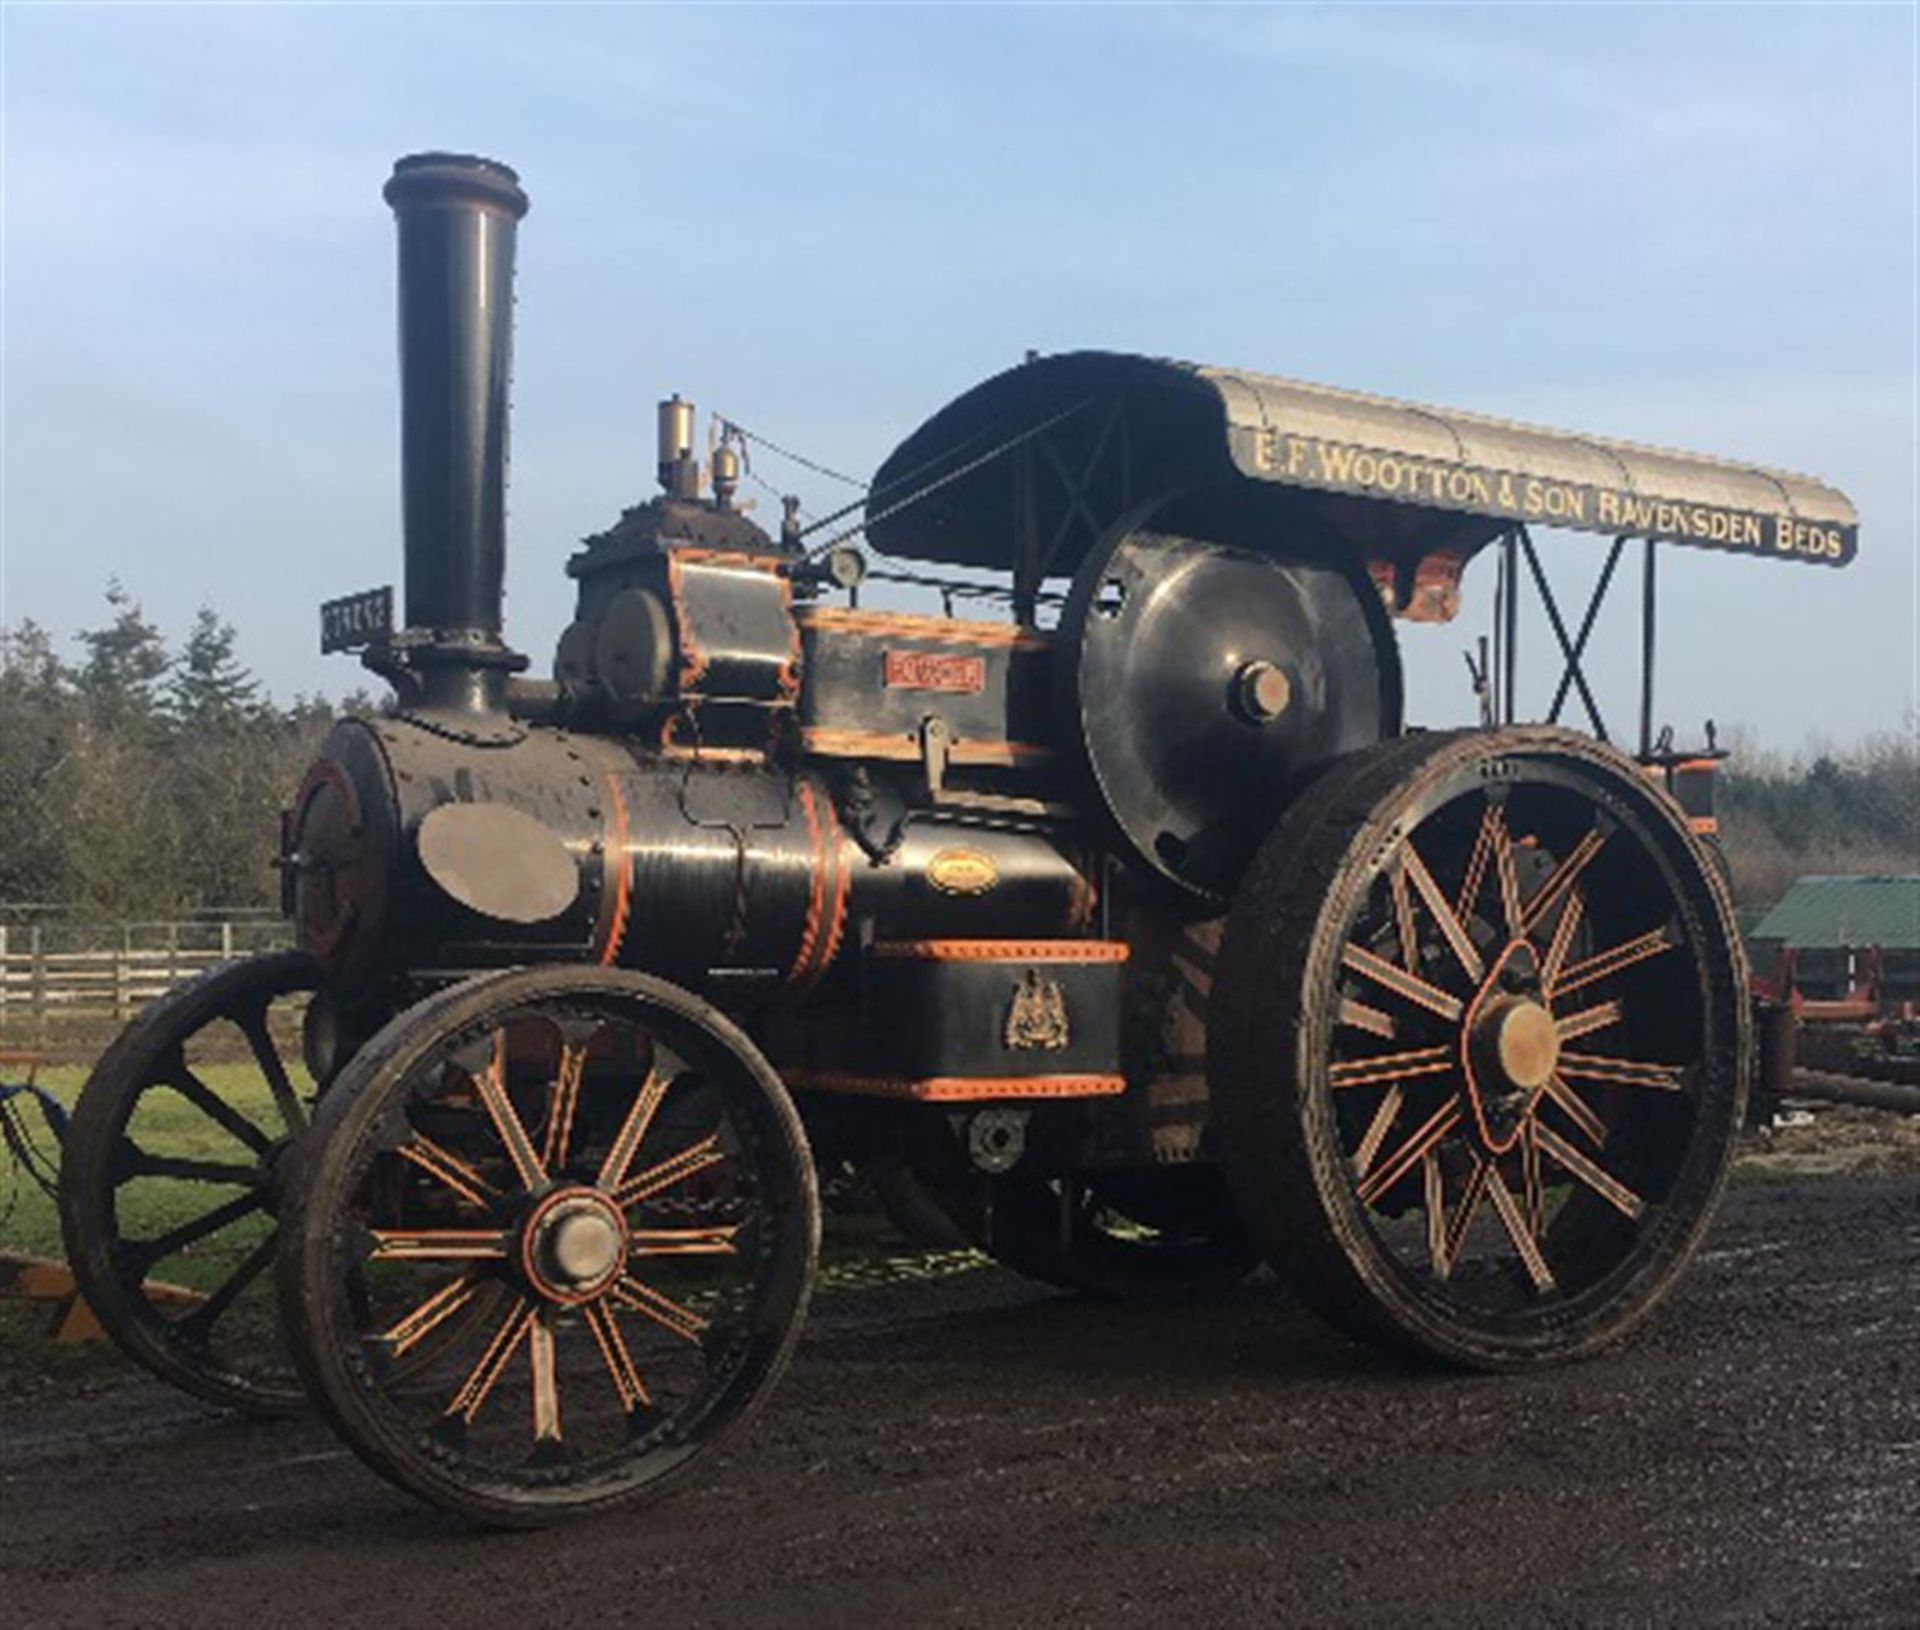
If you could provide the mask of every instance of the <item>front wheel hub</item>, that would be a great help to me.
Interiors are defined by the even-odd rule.
[[[562,1189],[546,1196],[528,1215],[521,1228],[520,1264],[531,1288],[544,1299],[563,1304],[584,1302],[604,1293],[619,1277],[628,1254],[629,1242],[625,1218],[611,1199],[595,1189]]]

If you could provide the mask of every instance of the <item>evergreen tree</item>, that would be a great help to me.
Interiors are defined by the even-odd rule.
[[[167,718],[176,734],[192,738],[229,738],[257,730],[271,718],[270,711],[263,706],[259,682],[235,656],[236,633],[232,625],[221,620],[211,608],[203,605],[171,674],[166,701]]]
[[[152,739],[160,722],[159,685],[170,664],[161,630],[145,619],[140,605],[129,596],[117,578],[110,578],[105,597],[115,617],[106,627],[82,631],[77,637],[86,654],[74,675],[75,686],[96,728],[133,739]]]

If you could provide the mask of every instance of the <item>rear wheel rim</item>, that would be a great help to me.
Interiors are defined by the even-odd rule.
[[[1589,767],[1536,757],[1488,780],[1477,765],[1428,789],[1398,813],[1396,834],[1336,886],[1321,928],[1327,948],[1322,1022],[1304,1032],[1308,1124],[1332,1203],[1356,1226],[1358,1264],[1395,1315],[1430,1342],[1458,1341],[1496,1356],[1546,1350],[1627,1310],[1651,1282],[1668,1278],[1707,1204],[1732,1130],[1729,991],[1716,972],[1712,904],[1667,837]]]

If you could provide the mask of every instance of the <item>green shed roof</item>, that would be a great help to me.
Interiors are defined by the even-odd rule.
[[[1801,878],[1750,932],[1753,940],[1775,940],[1798,948],[1879,947],[1886,949],[1920,949],[1920,875],[1881,875],[1877,876],[1818,876]]]

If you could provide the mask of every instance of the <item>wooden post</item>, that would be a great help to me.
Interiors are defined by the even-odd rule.
[[[46,979],[41,926],[35,923],[29,929],[29,970],[30,1010],[33,1016],[36,1043],[44,1043],[46,1028]]]

